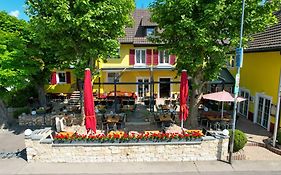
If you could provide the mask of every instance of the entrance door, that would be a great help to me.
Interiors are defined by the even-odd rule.
[[[137,84],[137,89],[138,97],[145,97],[146,95],[149,91],[149,86],[148,82],[149,84],[149,79],[147,78],[137,78],[138,86]]]
[[[248,115],[249,100],[250,96],[249,91],[248,91],[241,89],[241,91],[239,93],[240,96],[245,98],[246,100],[242,102],[240,102],[238,106],[238,110],[239,114],[240,114],[245,117],[249,116]]]
[[[170,96],[171,87],[170,86],[170,78],[160,78],[159,81],[160,82],[159,85],[159,92],[160,96],[158,97],[162,98],[166,98],[165,97],[169,98]]]
[[[256,122],[263,127],[267,129],[269,128],[270,110],[271,103],[271,99],[263,96],[258,95],[257,97],[257,101],[256,118]]]

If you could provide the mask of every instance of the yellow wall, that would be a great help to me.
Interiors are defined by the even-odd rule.
[[[107,63],[101,62],[100,67],[103,68],[110,68],[114,67],[117,68],[124,67],[128,67],[129,65],[129,50],[135,46],[128,44],[122,44],[120,47],[120,58],[108,59],[107,58]]]
[[[117,68],[134,67],[131,65],[129,65],[129,53],[130,49],[144,48],[145,49],[152,49],[152,60],[153,58],[153,51],[158,48],[154,47],[135,47],[131,44],[122,44],[120,47],[120,58],[107,59],[107,63],[100,60],[99,68]],[[149,70],[145,71],[131,70],[133,71],[125,71],[120,80],[120,82],[136,82],[136,77],[150,77],[150,73]],[[47,85],[45,86],[47,93],[70,93],[76,89],[71,88],[71,84],[59,84],[57,85]],[[179,81],[179,78],[175,79],[177,72],[169,70],[155,70],[153,74],[154,74],[154,81],[159,81],[159,77],[164,77],[171,78],[171,81]],[[136,92],[136,83],[131,85],[118,85],[117,88],[118,91]],[[101,93],[113,91],[114,89],[114,85],[100,85],[100,91]],[[102,71],[100,78],[100,83],[107,82],[107,71]],[[171,84],[171,94],[179,92],[179,84]],[[71,83],[76,85],[76,79],[72,71],[71,74]],[[93,87],[93,92],[98,92],[99,86],[95,84]],[[159,84],[155,84],[154,92],[159,94],[158,85]],[[93,77],[93,81],[98,84],[98,77]],[[174,67],[174,65],[171,66]]]
[[[67,69],[63,71],[65,71],[70,72],[71,78],[71,84],[63,84],[49,85],[45,85],[45,92],[48,93],[72,93],[75,89],[76,91],[76,83],[77,85],[76,81],[76,77],[74,73],[71,69]]]
[[[241,70],[240,83],[240,87],[250,90],[250,95],[255,98],[256,93],[265,93],[263,94],[272,97],[272,104],[277,104],[278,89],[279,81],[279,77],[281,61],[281,57],[280,52],[260,52],[258,53],[244,53],[244,57],[243,66]],[[250,101],[250,106],[249,111],[254,113],[255,107],[254,103]],[[275,117],[271,117],[271,122],[275,123],[274,122]]]
[[[140,77],[146,78],[150,78],[150,72],[148,71],[127,71],[123,73],[120,79],[120,82],[136,82],[137,78],[142,78]],[[163,77],[171,78],[171,81],[179,81],[179,77],[176,78],[177,71],[163,70],[155,70],[153,73],[154,82],[155,81],[159,81],[160,76],[161,77],[165,78]],[[137,86],[136,84],[133,84],[129,85],[117,85],[117,91],[136,92]],[[101,85],[101,93],[113,91],[114,89],[114,85]],[[178,93],[179,91],[179,84],[171,84],[171,93]],[[107,72],[104,72],[102,73],[101,82],[107,82]],[[155,84],[154,91],[154,93],[159,93],[158,86],[158,84]],[[98,85],[94,85],[94,90],[97,91],[98,87]]]

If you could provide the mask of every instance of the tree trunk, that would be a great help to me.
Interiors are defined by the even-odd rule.
[[[198,108],[200,104],[200,101],[202,97],[202,88],[205,83],[203,81],[203,77],[202,73],[198,73],[197,76],[194,77],[192,81],[192,89],[189,96],[190,98],[189,111],[189,115],[187,121],[187,128],[192,129],[197,129],[198,127],[198,119],[199,115]]]
[[[47,105],[46,95],[45,92],[44,85],[37,85],[36,88],[37,86],[38,97],[40,106],[42,107],[46,107]]]
[[[0,129],[2,129],[7,126],[8,121],[8,117],[7,110],[2,100],[0,98]]]
[[[85,113],[84,109],[83,94],[83,81],[80,79],[78,79],[78,86],[80,93],[80,103],[81,111],[82,121],[81,125],[85,125]]]

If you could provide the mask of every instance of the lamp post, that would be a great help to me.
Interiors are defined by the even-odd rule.
[[[235,79],[235,85],[234,92],[235,96],[234,101],[233,120],[232,129],[232,136],[230,142],[229,163],[232,164],[232,156],[234,143],[235,131],[236,117],[237,103],[237,99],[239,91],[240,74],[240,70],[242,66],[243,60],[243,50],[242,46],[243,30],[244,18],[245,0],[242,0],[242,11],[241,22],[240,33],[240,37],[239,48],[236,49],[236,61],[237,71]]]

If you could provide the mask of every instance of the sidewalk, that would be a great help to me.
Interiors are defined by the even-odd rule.
[[[187,173],[200,174],[204,173],[235,172],[274,172],[281,175],[281,161],[234,161],[232,165],[224,162],[216,161],[207,161],[185,162],[153,162],[131,163],[63,163],[28,163],[21,159],[9,159],[7,160],[0,160],[0,168],[1,166],[0,174],[16,174],[20,175],[29,174],[135,174],[133,173],[142,174],[157,174]]]

